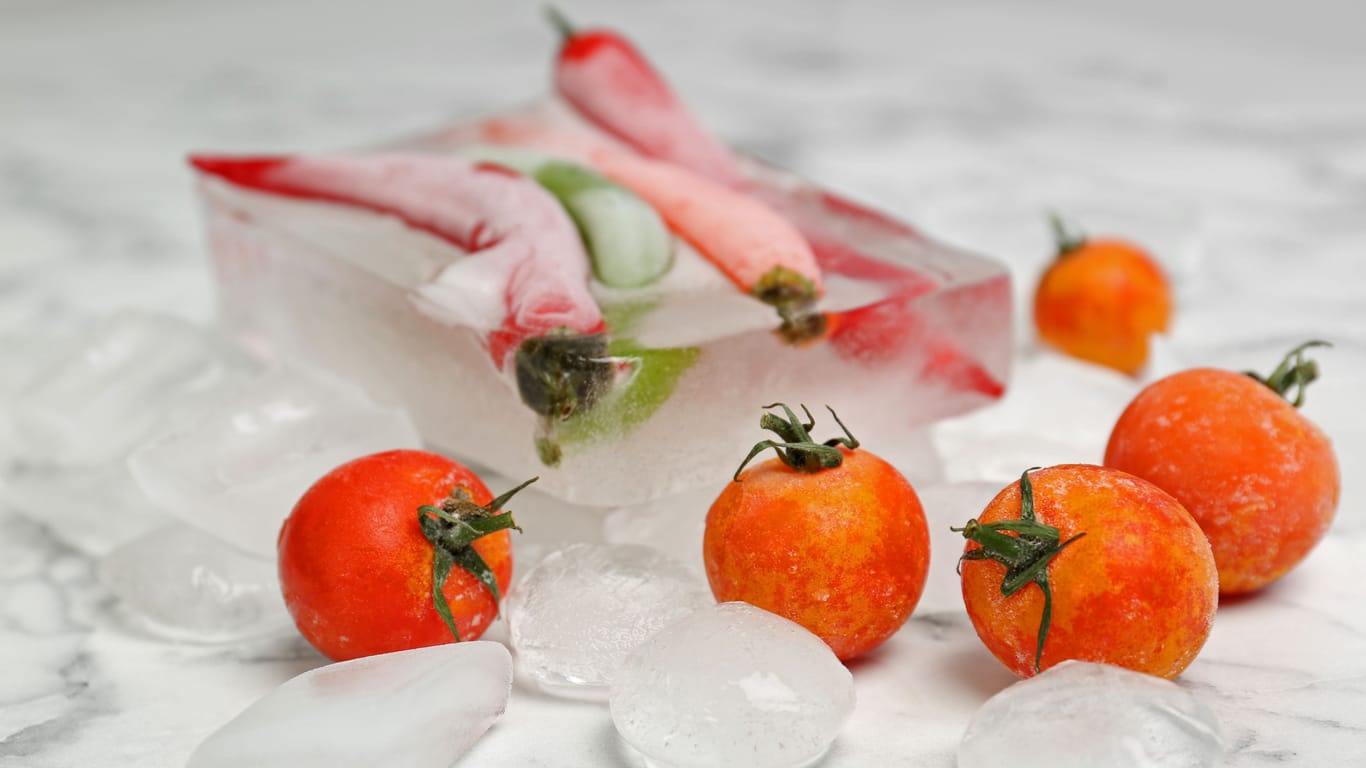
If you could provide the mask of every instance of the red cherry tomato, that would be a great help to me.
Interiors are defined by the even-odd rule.
[[[332,470],[306,491],[283,525],[278,542],[280,580],[286,605],[304,638],[325,655],[337,661],[438,644],[458,639],[478,639],[498,613],[498,597],[508,586],[512,576],[511,515],[497,514],[490,491],[471,470],[447,458],[422,451],[398,450],[362,457]],[[436,509],[490,532],[460,550],[454,524],[441,518]],[[448,624],[440,613],[444,602],[436,598],[434,568],[443,548],[452,556],[440,594],[452,615]]]

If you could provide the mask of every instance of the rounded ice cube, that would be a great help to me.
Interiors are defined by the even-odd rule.
[[[974,714],[957,752],[957,768],[995,768],[1007,754],[1012,768],[1144,768],[1155,765],[1170,768],[1206,768],[1219,764],[1223,749],[1219,723],[1208,707],[1174,682],[1114,666],[1082,661],[1065,661],[1032,678],[1014,684],[992,697]]]
[[[665,626],[712,602],[712,597],[697,574],[653,548],[636,545],[614,545],[579,543],[552,552],[511,591],[504,605],[512,643],[523,671],[548,693],[578,698],[605,699],[610,678],[629,652]]]
[[[610,705],[617,733],[653,766],[698,767],[741,764],[755,768],[784,768],[810,765],[827,752],[855,705],[852,676],[823,641],[794,622],[745,603],[731,602],[704,608],[660,631],[631,654],[612,680]]]
[[[234,641],[280,633],[292,633],[293,626],[281,596],[274,558],[260,558],[241,552],[229,544],[185,524],[171,523],[117,548],[100,562],[99,579],[117,596],[136,622],[153,634],[178,640],[212,643]]]

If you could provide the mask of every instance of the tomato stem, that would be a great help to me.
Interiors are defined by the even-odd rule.
[[[1332,347],[1328,341],[1312,340],[1303,343],[1288,352],[1276,369],[1269,375],[1264,378],[1252,371],[1245,371],[1246,375],[1262,383],[1284,398],[1289,399],[1288,394],[1291,388],[1297,388],[1295,399],[1289,402],[1297,409],[1304,403],[1306,387],[1320,376],[1316,361],[1305,358],[1305,350],[1314,347]]]
[[[1037,584],[1044,595],[1044,605],[1037,636],[1033,671],[1038,672],[1045,643],[1051,625],[1052,595],[1047,566],[1069,545],[1084,536],[1085,532],[1079,533],[1060,543],[1060,530],[1035,520],[1033,489],[1027,474],[1036,467],[1024,470],[1019,481],[1021,492],[1021,515],[1019,519],[984,523],[972,518],[961,528],[951,527],[951,531],[963,533],[964,538],[979,545],[960,556],[958,567],[960,574],[964,560],[993,560],[1006,566],[1001,588],[1003,596],[1011,597],[1030,583]]]
[[[489,590],[496,606],[502,599],[493,570],[472,545],[478,539],[501,530],[514,529],[520,532],[511,513],[499,514],[499,510],[518,492],[540,478],[533,477],[481,506],[474,503],[464,487],[455,487],[441,505],[424,505],[418,508],[419,523],[424,536],[433,546],[433,601],[435,609],[458,642],[461,638],[443,589],[452,569],[458,566],[470,573]]]
[[[1062,258],[1084,246],[1086,242],[1086,238],[1083,232],[1069,230],[1066,223],[1059,214],[1051,210],[1048,214],[1049,223],[1054,236],[1057,250],[1057,258]]]
[[[814,418],[804,404],[800,406],[808,421],[804,424],[786,404],[775,403],[764,406],[764,410],[781,407],[786,416],[785,420],[772,413],[764,412],[760,420],[760,428],[779,434],[783,441],[765,440],[755,444],[733,475],[733,480],[739,481],[741,472],[759,453],[773,448],[784,463],[801,472],[815,472],[840,466],[844,456],[836,446],[843,445],[852,450],[859,448],[859,442],[849,431],[831,407],[825,406],[844,433],[844,437],[833,438],[822,443],[815,443],[808,431],[814,427]]]

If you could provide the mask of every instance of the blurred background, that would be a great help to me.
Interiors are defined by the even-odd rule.
[[[1274,302],[1280,287],[1345,267],[1366,285],[1366,268],[1359,259],[1334,267],[1333,254],[1366,249],[1366,48],[1359,43],[1366,7],[1354,1],[1094,3],[1069,0],[1030,2],[616,2],[580,0],[560,8],[576,23],[616,25],[635,39],[717,134],[753,153],[910,219],[933,235],[996,256],[1030,274],[1052,253],[1042,211],[1054,207],[1088,230],[1114,229],[1149,243],[1179,279],[1185,325],[1199,326],[1203,294],[1241,291],[1249,312],[1236,326],[1253,335],[1270,331],[1254,309]],[[205,319],[211,315],[211,288],[182,156],[191,149],[270,151],[361,146],[545,94],[556,38],[538,3],[453,0],[219,2],[0,0],[0,332],[65,323],[132,303]],[[1354,335],[1366,339],[1366,312],[1351,309],[1361,289],[1351,280],[1330,280],[1314,284],[1325,316],[1355,314]],[[1292,337],[1314,320],[1277,313],[1276,328]],[[1251,264],[1286,267],[1272,279]],[[1226,267],[1200,268],[1230,251]]]

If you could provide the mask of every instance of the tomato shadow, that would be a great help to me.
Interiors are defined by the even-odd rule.
[[[950,678],[958,683],[961,688],[974,694],[983,700],[992,696],[1018,681],[1017,677],[1007,669],[980,643],[963,644],[948,653],[943,665],[944,670]]]

